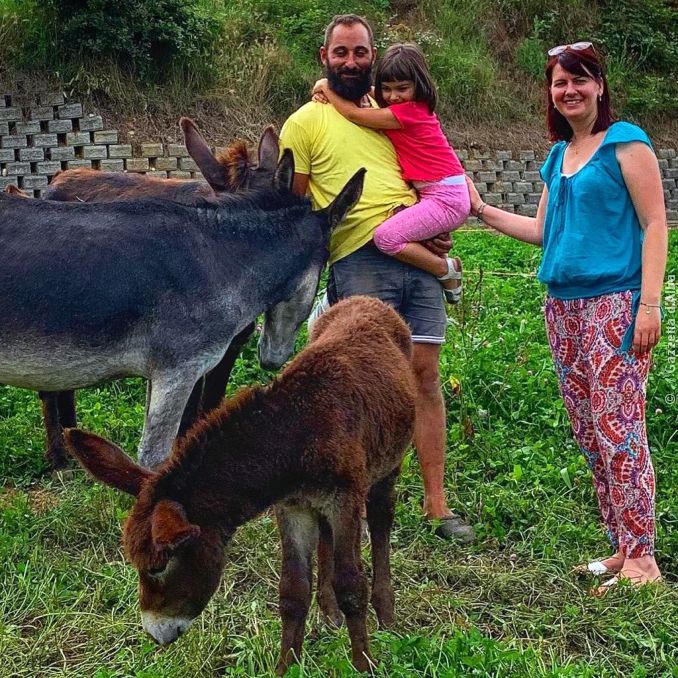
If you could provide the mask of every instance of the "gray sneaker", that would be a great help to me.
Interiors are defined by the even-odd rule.
[[[471,525],[461,517],[455,514],[436,520],[439,524],[435,529],[435,534],[442,539],[454,541],[461,544],[471,544],[475,539],[475,533]]]

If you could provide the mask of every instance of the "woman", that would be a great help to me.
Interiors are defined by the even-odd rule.
[[[667,228],[660,171],[648,137],[638,126],[615,121],[610,107],[608,87],[599,55],[589,41],[550,49],[547,65],[547,119],[550,136],[555,143],[540,172],[545,183],[536,218],[515,215],[484,203],[470,181],[471,212],[492,227],[516,239],[544,247],[538,277],[548,288],[545,309],[547,333],[564,400],[577,442],[591,467],[602,517],[615,554],[577,568],[596,575],[615,574],[595,591],[601,594],[623,578],[639,585],[661,579],[654,555],[655,518],[654,474],[647,444],[645,421],[645,391],[651,352],[662,334],[660,301],[667,254]]]

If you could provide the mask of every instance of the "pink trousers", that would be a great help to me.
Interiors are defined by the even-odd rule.
[[[374,232],[374,242],[379,250],[391,256],[400,252],[407,244],[424,240],[455,229],[465,222],[470,212],[470,199],[466,185],[448,185],[438,182],[418,188],[419,202],[397,213],[382,223]]]
[[[546,328],[565,406],[569,415],[575,438],[591,469],[603,521],[613,548],[621,551],[628,559],[654,554],[655,521],[655,478],[647,441],[645,419],[646,384],[650,366],[650,354],[637,355],[620,351],[622,339],[632,319],[632,293],[628,291],[586,299],[560,300],[548,297],[545,304]]]

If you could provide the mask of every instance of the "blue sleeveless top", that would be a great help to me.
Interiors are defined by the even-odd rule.
[[[555,143],[540,171],[549,192],[543,234],[543,256],[538,272],[538,279],[547,285],[549,294],[558,299],[587,298],[615,292],[630,290],[637,292],[638,300],[641,283],[641,255],[643,232],[621,172],[615,153],[615,144],[636,141],[643,142],[652,148],[649,137],[640,127],[626,122],[617,122],[609,127],[601,144],[589,161],[574,174],[568,177],[562,175],[562,162],[567,143],[563,141]]]

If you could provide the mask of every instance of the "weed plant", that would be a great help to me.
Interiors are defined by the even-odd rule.
[[[393,572],[397,601],[397,625],[392,632],[378,632],[370,619],[374,654],[380,663],[376,675],[390,678],[480,676],[666,677],[678,675],[678,410],[675,401],[675,337],[658,345],[648,391],[649,437],[657,473],[658,558],[667,584],[636,590],[625,585],[599,601],[588,594],[590,584],[569,573],[575,563],[607,553],[589,473],[571,438],[548,351],[541,312],[543,290],[534,277],[540,250],[475,229],[455,235],[455,250],[464,260],[466,293],[462,307],[451,309],[448,337],[440,358],[449,425],[446,483],[453,508],[469,517],[480,536],[475,545],[463,548],[438,540],[421,518],[421,481],[414,452],[407,455],[399,487],[396,524],[393,541]],[[232,543],[222,585],[195,626],[173,646],[160,650],[140,631],[135,572],[123,561],[119,526],[132,504],[129,498],[92,482],[79,470],[52,478],[43,475],[43,433],[36,394],[7,387],[0,387],[0,651],[2,676],[95,676],[99,678],[190,676],[271,676],[281,634],[277,608],[278,540],[271,516],[266,514],[241,529]],[[112,439],[134,454],[143,418],[144,387],[140,380],[130,379],[77,393],[81,425]],[[347,633],[324,627],[314,603],[309,620],[304,662],[287,675],[319,678],[357,675],[350,668]],[[230,390],[271,378],[256,365],[254,345],[249,345],[236,366]],[[671,232],[669,273],[678,271],[678,232]]]

